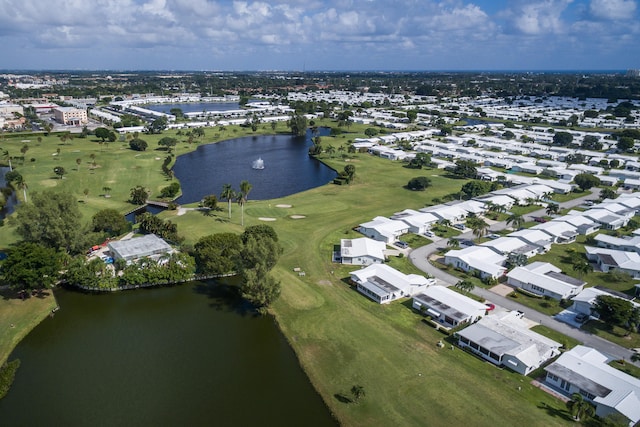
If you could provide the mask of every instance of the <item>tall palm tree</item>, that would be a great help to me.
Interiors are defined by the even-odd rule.
[[[472,221],[467,220],[467,226],[472,229],[473,233],[477,238],[481,238],[488,232],[489,226],[483,219],[476,217],[472,219],[471,217]]]
[[[235,192],[232,187],[231,184],[223,184],[223,189],[221,193],[221,199],[226,199],[228,202],[228,213],[230,219],[231,217],[231,203],[232,201],[235,197]]]
[[[17,189],[22,189],[23,191],[24,201],[26,204],[27,200],[27,195],[26,191],[28,187],[22,175],[17,175],[13,181],[13,186],[14,184]]]
[[[451,248],[452,249],[458,249],[460,246],[460,244],[459,240],[451,238],[447,240],[447,246]]]
[[[244,223],[244,205],[247,201],[248,195],[252,188],[252,186],[247,180],[243,180],[240,184],[240,191],[238,195],[238,202],[241,206],[241,213],[242,211],[241,220],[241,224],[243,227]]]
[[[521,228],[525,221],[523,216],[519,214],[513,214],[506,220],[506,224],[512,226],[512,228],[517,229]]]
[[[558,213],[560,209],[559,205],[555,203],[549,203],[545,211],[549,216],[556,214],[558,214]]]
[[[11,161],[11,156],[8,150],[3,150],[2,155],[3,159],[7,160],[8,162],[9,167],[10,171],[13,171]]]

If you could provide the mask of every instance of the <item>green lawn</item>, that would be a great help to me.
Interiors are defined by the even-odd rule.
[[[606,324],[598,320],[590,320],[582,326],[582,329],[592,334],[597,335],[607,340],[626,348],[640,348],[640,333],[634,333],[628,334],[627,330],[623,328]]]
[[[328,185],[277,200],[249,201],[245,208],[245,225],[270,224],[277,232],[285,253],[272,273],[282,284],[281,296],[271,310],[312,382],[341,424],[351,426],[390,425],[447,426],[471,423],[475,426],[510,426],[514,419],[527,426],[549,426],[573,424],[562,402],[532,386],[527,378],[489,364],[458,349],[438,349],[435,344],[445,336],[422,323],[422,317],[410,309],[407,301],[382,306],[370,301],[347,284],[348,273],[356,269],[331,263],[332,248],[343,238],[359,236],[352,228],[379,215],[387,216],[406,208],[417,209],[458,190],[465,181],[446,178],[443,171],[427,169],[417,171],[405,168],[401,164],[363,154],[356,154],[344,161],[340,155],[324,159],[333,169],[342,170],[348,163],[356,166],[356,180],[349,186]],[[82,199],[82,187],[90,186],[89,196],[82,206],[86,218],[104,206],[115,206],[123,211],[129,207],[125,202],[130,187],[139,183],[153,189],[167,185],[153,151],[136,157],[119,143],[104,149],[74,140],[69,151],[80,150],[80,154],[63,152],[61,160],[44,159],[44,153],[52,153],[39,146],[36,164],[44,166],[42,173],[36,168],[25,177],[32,190],[53,186],[67,187]],[[239,208],[234,204],[231,219],[227,218],[226,209],[208,216],[194,210],[180,216],[174,211],[164,212],[161,217],[173,220],[189,245],[204,235],[224,231],[241,232]],[[89,170],[69,171],[68,178],[56,181],[48,174],[56,162],[68,162],[73,169],[74,157],[85,157],[89,149],[97,149],[95,181],[86,185],[80,176],[92,177]],[[335,396],[349,391],[356,384],[363,386],[367,396],[357,405],[341,403]],[[422,175],[428,176],[434,185],[423,192],[413,192],[403,188],[410,179]],[[323,137],[323,144],[331,144],[337,148],[360,134],[351,133],[334,138]],[[111,200],[99,197],[103,184],[108,181],[113,190]],[[0,242],[11,235],[11,225],[0,228]],[[406,258],[397,258],[391,261],[407,272]],[[303,277],[292,270],[297,267],[307,274]],[[260,217],[276,218],[271,222],[261,222]],[[292,205],[288,208],[278,208],[278,204]],[[236,136],[228,130],[225,137]],[[125,165],[134,169],[127,173]],[[294,219],[293,214],[305,217]]]
[[[581,342],[571,337],[569,337],[561,333],[547,327],[543,325],[537,325],[533,327],[532,326],[531,330],[540,334],[557,342],[561,343],[566,350],[570,350],[577,345],[581,344]]]
[[[23,300],[17,297],[15,293],[6,289],[0,292],[0,366],[3,365],[17,344],[36,326],[51,313],[52,309],[57,306],[56,300],[51,291],[45,291],[43,294]]]
[[[543,313],[552,316],[562,311],[564,309],[560,306],[559,302],[553,299],[549,299],[533,297],[520,292],[515,291],[510,294],[510,297],[516,299],[518,303],[519,303]]]

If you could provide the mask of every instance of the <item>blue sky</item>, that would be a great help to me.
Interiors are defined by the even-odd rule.
[[[637,0],[282,0],[260,1],[198,0],[0,0],[0,69],[231,70],[603,70],[640,68],[640,14]]]

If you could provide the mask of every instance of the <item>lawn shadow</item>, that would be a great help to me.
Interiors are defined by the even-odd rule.
[[[334,394],[334,396],[335,399],[342,403],[348,404],[353,403],[353,400],[348,397],[342,393],[338,393]]]
[[[565,410],[550,406],[544,402],[542,402],[536,407],[543,410],[550,416],[556,418],[560,418],[566,421],[571,422],[575,422],[572,416]]]

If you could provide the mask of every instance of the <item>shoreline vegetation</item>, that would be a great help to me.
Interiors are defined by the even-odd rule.
[[[425,425],[442,426],[467,423],[490,426],[510,425],[512,419],[519,419],[523,425],[566,425],[572,422],[562,403],[530,384],[530,378],[496,368],[458,349],[449,349],[450,341],[439,332],[423,324],[421,316],[412,311],[408,300],[381,307],[362,296],[347,283],[351,268],[331,263],[332,247],[342,238],[356,237],[353,227],[378,215],[389,215],[403,208],[420,208],[459,190],[466,180],[449,178],[443,170],[429,169],[418,172],[395,162],[360,153],[345,154],[349,141],[364,136],[365,126],[353,124],[346,132],[323,138],[323,143],[343,148],[345,155],[319,154],[317,158],[338,172],[351,164],[358,169],[351,185],[327,185],[279,199],[261,201],[249,200],[244,208],[244,225],[259,225],[262,218],[275,218],[269,224],[277,233],[284,252],[271,274],[282,283],[281,296],[269,310],[295,352],[301,366],[335,418],[343,425]],[[132,208],[126,201],[131,187],[140,183],[156,194],[168,183],[160,168],[165,152],[154,150],[160,137],[177,135],[172,130],[159,135],[140,135],[149,142],[149,152],[133,152],[125,142],[114,142],[105,147],[92,137],[61,142],[53,135],[43,137],[41,144],[32,139],[27,157],[37,160],[16,166],[29,184],[29,192],[55,186],[75,194],[85,221],[106,206],[124,212]],[[234,208],[231,220],[224,211],[208,215],[195,211],[164,211],[158,217],[174,222],[187,245],[192,245],[202,236],[219,232],[243,232],[239,208]],[[200,143],[212,143],[254,134],[249,128],[230,127],[223,132],[208,129]],[[428,174],[433,184],[426,192],[413,192],[403,188],[416,173]],[[0,229],[0,241],[7,245],[19,240],[9,220]],[[25,144],[20,138],[5,138],[2,145],[15,151]],[[180,154],[195,150],[199,144],[181,141],[177,149]],[[69,172],[61,180],[51,173],[55,165],[64,165]],[[356,404],[344,397],[355,389],[362,393]],[[275,133],[269,126],[260,125],[258,133]],[[36,325],[22,324],[23,336]],[[319,120],[317,126],[335,126],[334,122]],[[102,187],[110,186],[109,198],[103,196]],[[437,348],[436,342],[446,340],[447,348]],[[276,132],[287,132],[283,124],[278,124]],[[86,159],[76,165],[76,158]],[[277,205],[292,206],[284,210]],[[0,341],[3,349],[8,341]]]

